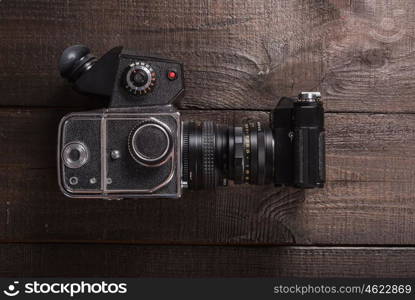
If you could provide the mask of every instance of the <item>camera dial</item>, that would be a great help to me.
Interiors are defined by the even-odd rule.
[[[169,158],[172,151],[172,139],[169,130],[159,123],[153,122],[143,122],[137,126],[130,132],[128,145],[130,154],[137,163],[149,167],[156,167],[162,165]]]
[[[79,142],[71,142],[64,146],[63,150],[61,154],[64,163],[67,167],[72,169],[79,168],[86,164],[88,161],[89,157],[89,153],[88,149],[83,143]]]
[[[144,62],[136,62],[131,64],[130,64],[127,70],[125,77],[125,87],[127,91],[134,95],[144,95],[151,92],[155,85],[156,79],[156,74],[152,67],[148,64]]]

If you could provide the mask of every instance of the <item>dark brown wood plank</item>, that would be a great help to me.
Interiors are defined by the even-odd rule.
[[[408,101],[415,93],[415,67],[414,34],[415,1],[409,0],[386,1],[356,0],[328,0],[316,1],[292,0],[172,1],[157,0],[143,3],[139,1],[101,1],[30,0],[28,1],[0,1],[0,34],[2,41],[0,48],[0,106],[98,106],[99,102],[78,95],[59,77],[56,66],[59,55],[65,47],[74,43],[88,44],[99,56],[111,47],[121,44],[126,47],[177,59],[185,63],[187,95],[182,102],[182,108],[205,108],[272,109],[280,95],[292,96],[303,90],[318,89],[322,91],[326,101],[326,107],[331,111],[415,112],[415,101]]]
[[[204,246],[148,246],[124,245],[51,244],[0,244],[0,275],[18,277],[54,276],[65,277],[85,276],[98,277],[102,276],[121,277],[191,277],[195,278],[206,277],[315,277],[394,278],[410,278],[415,276],[415,251],[414,247],[404,248],[384,248],[310,247],[226,247]]]
[[[186,191],[183,199],[173,200],[166,199],[109,201],[66,198],[59,192],[56,181],[56,164],[55,160],[57,124],[64,111],[39,109],[0,110],[0,183],[0,241],[112,241],[137,243],[250,244],[364,244],[400,244],[415,245],[414,199],[415,195],[415,114],[327,114],[327,161],[328,183],[326,188],[306,191],[276,188],[269,186],[233,186],[212,192],[203,191],[193,192]],[[186,111],[184,119],[209,119],[224,123],[240,123],[248,119],[267,120],[267,114],[262,112],[220,111]]]

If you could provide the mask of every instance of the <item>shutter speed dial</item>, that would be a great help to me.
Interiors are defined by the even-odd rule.
[[[130,154],[137,163],[149,167],[156,167],[165,163],[169,158],[171,154],[173,146],[170,131],[160,124],[155,122],[143,122],[137,126],[130,132],[128,146]]]
[[[148,64],[144,62],[136,62],[131,64],[130,64],[126,72],[125,79],[125,87],[128,92],[134,95],[144,95],[152,91],[155,85],[156,81],[156,73],[152,67]]]

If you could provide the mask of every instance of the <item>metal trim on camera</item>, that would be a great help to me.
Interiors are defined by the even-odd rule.
[[[301,92],[298,97],[297,102],[319,102],[321,99],[321,93],[319,92]]]

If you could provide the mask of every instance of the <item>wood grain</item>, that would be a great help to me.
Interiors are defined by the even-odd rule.
[[[201,246],[153,246],[86,244],[1,244],[0,249],[0,276],[27,277],[47,276],[74,277],[182,277],[190,278],[213,277],[299,277],[374,278],[413,278],[415,274],[415,251],[413,247],[405,248],[307,247],[223,247]]]
[[[202,191],[194,192],[186,191],[184,198],[177,200],[132,200],[112,201],[65,198],[57,188],[55,152],[57,123],[65,111],[48,109],[3,109],[0,113],[0,142],[2,149],[0,160],[0,212],[3,216],[0,220],[0,241],[113,241],[139,243],[251,244],[317,244],[334,245],[343,244],[354,245],[415,244],[414,220],[415,174],[415,115],[353,114],[327,114],[327,161],[328,183],[326,188],[305,191],[276,188],[269,186],[235,186],[219,189],[215,192]],[[224,111],[186,111],[184,119],[208,119],[227,124],[240,123],[248,119],[267,121],[267,114],[262,112]]]
[[[415,245],[415,104],[412,100],[415,90],[415,2],[411,0],[265,0],[134,1],[0,0],[0,241],[0,276],[98,276],[191,277],[414,277]],[[180,103],[185,118],[206,119],[232,124],[255,118],[267,122],[268,114],[281,96],[293,96],[303,90],[321,90],[324,97],[327,126],[327,160],[328,182],[325,189],[303,191],[270,187],[232,186],[212,192],[187,192],[181,200],[131,200],[116,201],[68,199],[59,192],[56,180],[56,138],[59,119],[67,112],[105,106],[104,99],[79,95],[58,75],[57,62],[62,49],[74,43],[87,44],[98,57],[116,45],[182,61],[185,65],[186,96]]]
[[[173,1],[156,0],[144,3],[140,1],[91,1],[39,0],[17,1],[4,0],[0,2],[0,36],[2,40],[0,47],[0,74],[1,106],[61,106],[96,107],[100,100],[85,98],[73,92],[59,76],[57,70],[57,60],[63,49],[74,43],[88,44],[98,56],[117,44],[179,60],[185,63],[187,94],[181,104],[182,108],[205,109],[272,109],[280,96],[293,96],[303,90],[318,89],[322,91],[329,111],[382,112],[415,112],[415,101],[407,101],[415,92],[414,77],[415,73],[414,34],[415,3],[411,0],[386,1],[360,0],[330,0],[314,1],[292,0]]]

